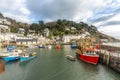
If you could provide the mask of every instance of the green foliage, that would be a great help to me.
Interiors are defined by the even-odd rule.
[[[35,31],[38,35],[38,31],[39,32],[41,28],[37,23],[33,23],[33,25],[32,23],[29,29],[34,30],[35,30]]]
[[[24,36],[27,36],[29,29],[27,27],[25,30]]]
[[[68,29],[67,31],[66,29],[65,34],[67,34],[67,35],[71,33]]]
[[[52,39],[53,34],[49,34],[48,38]]]
[[[1,12],[0,14],[0,18],[4,18],[3,14]]]
[[[16,28],[10,28],[10,32],[17,33],[18,31],[18,29]]]
[[[28,32],[26,32],[25,31],[24,36],[27,36]]]
[[[12,25],[13,27],[11,27],[11,32],[17,32],[18,30],[18,28],[24,28],[25,30],[25,35],[24,33],[25,37],[28,33],[29,29],[32,30],[34,30],[36,34],[44,34],[44,29],[47,28],[50,30],[50,33],[48,37],[56,36],[60,36],[72,34],[80,34],[84,32],[84,31],[88,31],[89,32],[93,35],[95,35],[95,34],[97,30],[97,29],[96,27],[92,25],[90,26],[87,24],[83,22],[77,23],[73,21],[71,21],[64,19],[63,20],[59,19],[56,21],[52,22],[44,23],[44,21],[42,21],[42,20],[37,23],[32,23],[28,28],[27,24],[19,23],[21,22],[17,23],[16,21],[12,21],[12,23],[16,25],[14,26],[14,25]],[[74,28],[76,29],[71,29]],[[15,26],[16,26],[17,26],[16,28]]]
[[[55,22],[49,22],[45,24],[44,21],[39,21],[38,25],[37,23],[35,23],[31,24],[30,27],[31,30],[35,30],[37,34],[38,33],[43,33],[43,31],[46,27],[47,28],[50,30],[50,34],[49,37],[54,36],[61,36],[65,34],[65,35],[74,34],[81,34],[83,31],[83,29],[86,31],[90,32],[93,36],[94,35],[96,30],[93,29],[97,29],[93,26],[87,26],[89,25],[83,22],[77,23],[73,21],[70,21],[65,19],[63,20],[59,19]],[[77,29],[74,30],[70,29],[73,27]],[[70,30],[65,30],[68,28]]]
[[[39,21],[39,30],[45,29],[44,28],[45,24],[44,26],[44,21]]]

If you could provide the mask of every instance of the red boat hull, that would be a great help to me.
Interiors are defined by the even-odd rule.
[[[83,61],[89,63],[93,64],[97,64],[99,59],[99,55],[95,54],[79,54],[79,57],[78,58]]]

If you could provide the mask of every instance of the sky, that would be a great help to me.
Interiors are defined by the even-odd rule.
[[[29,23],[37,22],[41,20],[46,21],[44,22],[54,21],[58,19],[65,19],[74,21],[78,22],[82,21],[87,23],[90,24],[94,25],[99,29],[97,30],[101,31],[101,32],[106,34],[120,39],[120,27],[119,29],[120,23],[120,0],[0,0],[0,11],[5,17],[9,17],[14,19],[18,21]]]

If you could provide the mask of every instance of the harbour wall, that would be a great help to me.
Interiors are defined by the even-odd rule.
[[[120,47],[106,46],[101,46],[101,50],[96,51],[97,55],[98,53],[100,57],[99,59],[99,62],[105,65],[119,73],[120,73]]]
[[[100,45],[100,49],[104,49],[112,51],[120,51],[120,47],[111,46],[107,45]]]

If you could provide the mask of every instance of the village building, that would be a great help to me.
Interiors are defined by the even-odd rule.
[[[20,34],[24,34],[25,33],[25,29],[23,28],[18,28],[18,33]]]

